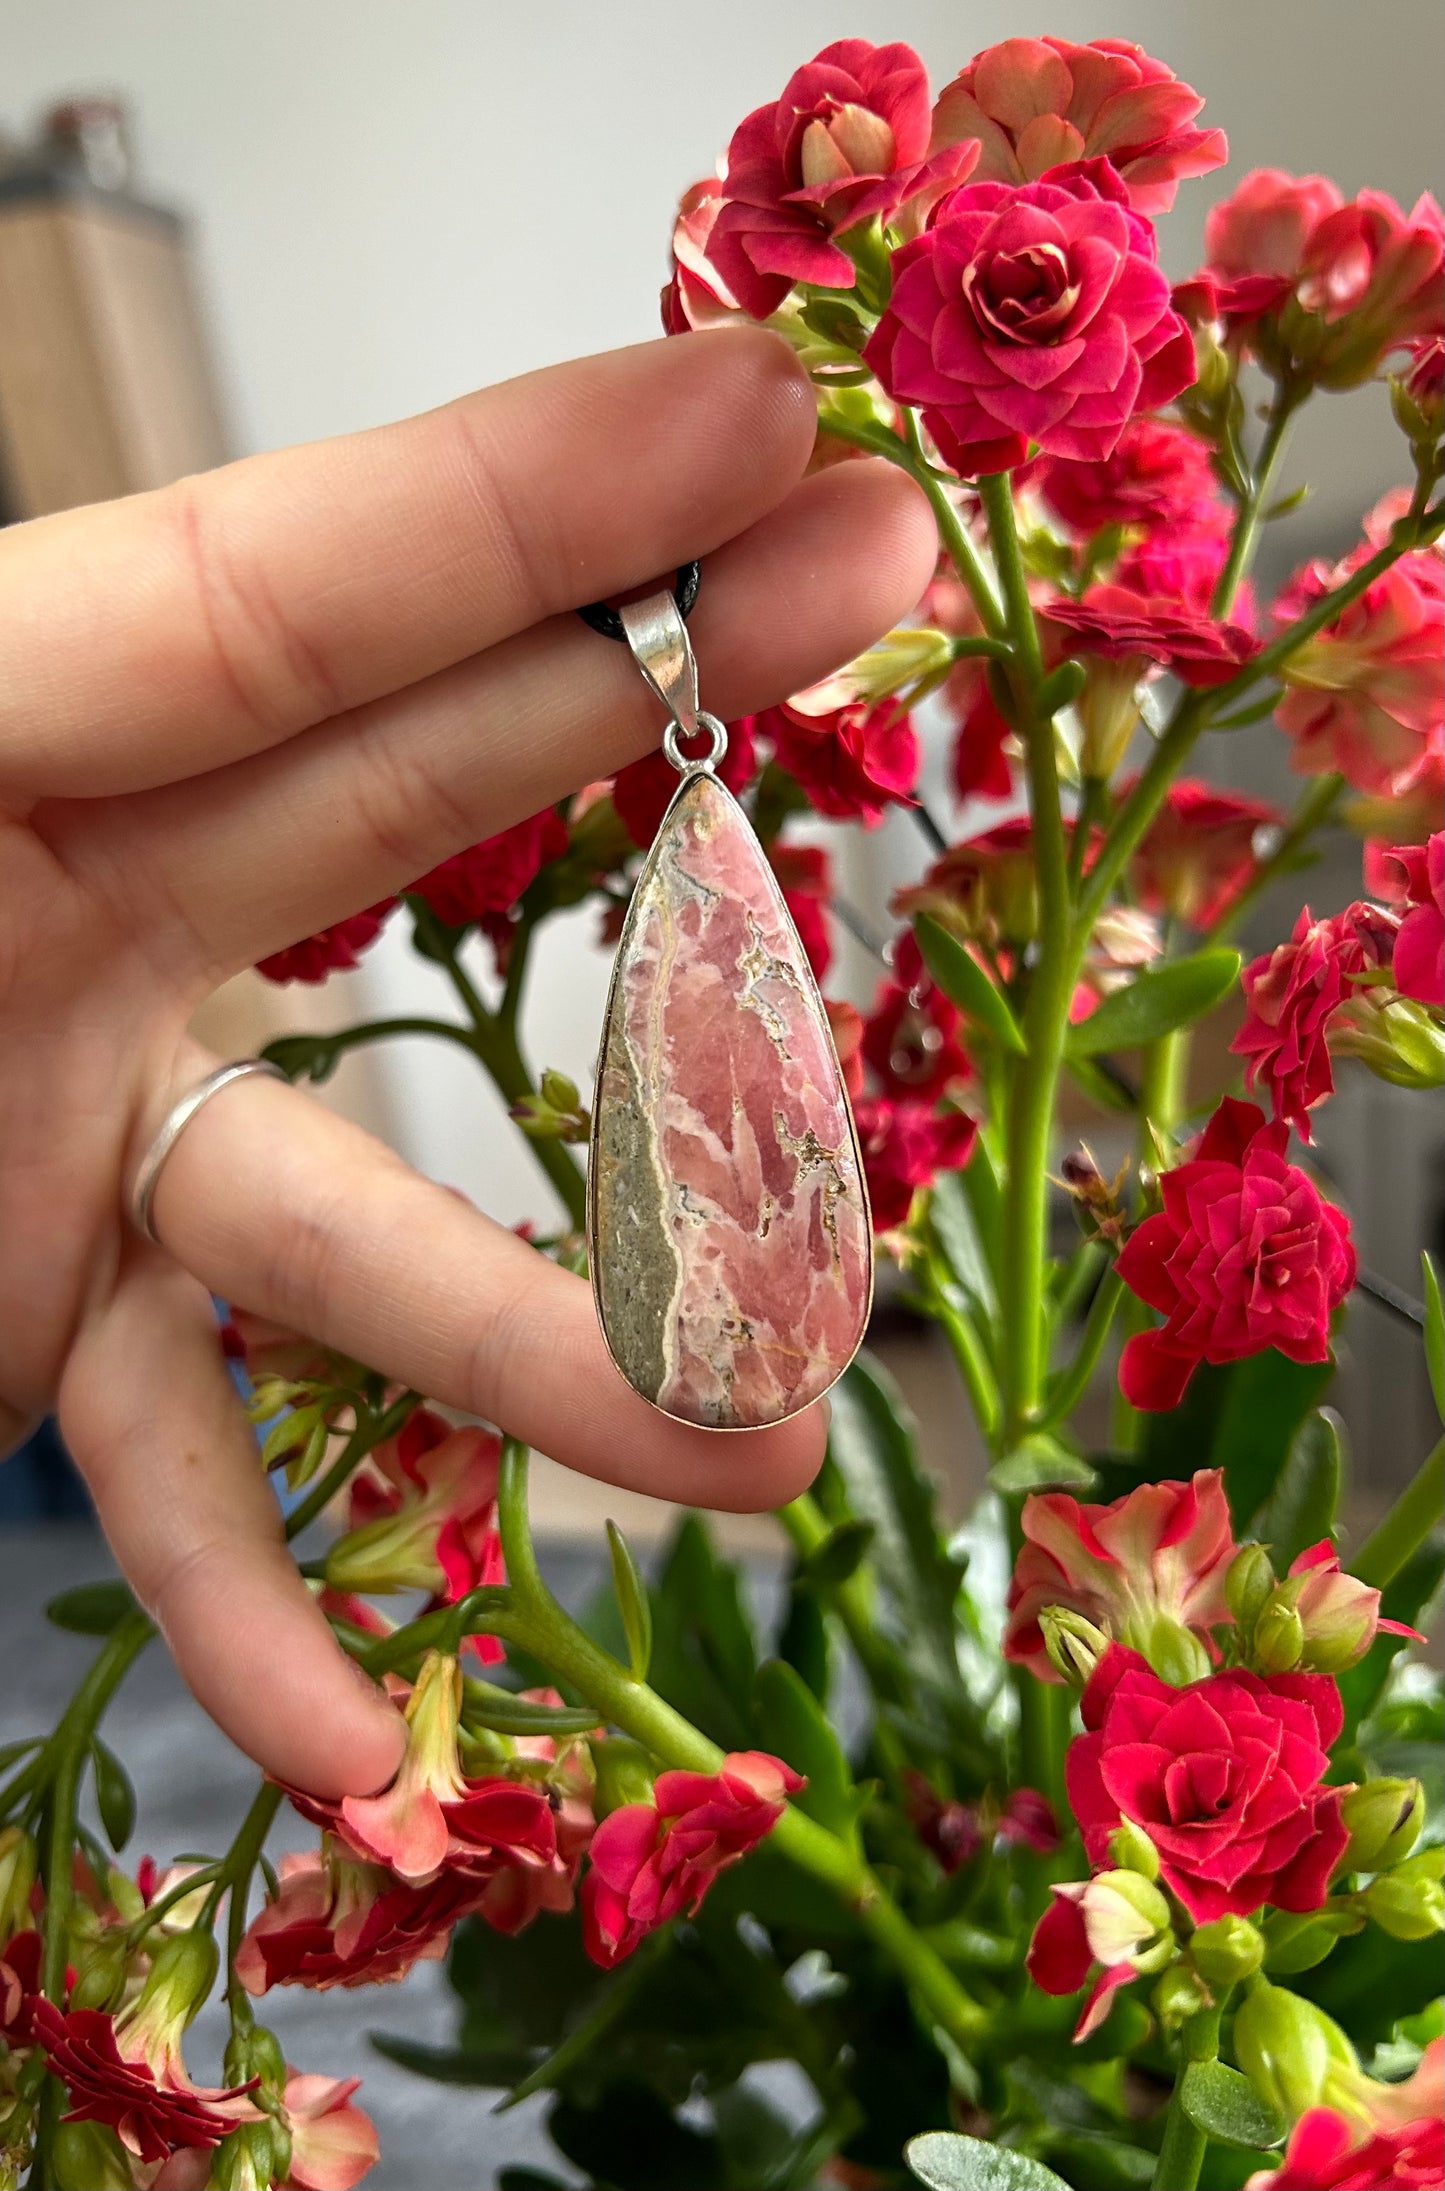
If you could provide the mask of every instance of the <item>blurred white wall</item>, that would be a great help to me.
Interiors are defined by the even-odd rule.
[[[265,448],[379,422],[541,363],[651,335],[674,197],[712,162],[737,119],[832,36],[909,39],[942,82],[982,44],[1018,32],[1138,38],[1193,82],[1232,139],[1231,178],[1260,163],[1329,171],[1347,190],[1373,183],[1408,201],[1433,180],[1445,15],[1432,0],[1216,0],[1181,6],[1100,0],[973,9],[942,1],[734,0],[725,8],[636,0],[606,8],[573,0],[521,7],[504,0],[46,0],[0,0],[1,120],[19,130],[50,100],[81,90],[116,90],[134,107],[145,178],[196,216],[199,254],[238,449]],[[461,1056],[408,1048],[384,1060],[408,1155],[510,1220],[549,1215],[546,1186]],[[1297,532],[1301,554],[1348,535],[1358,510],[1398,475],[1398,452],[1383,400],[1369,395],[1325,402],[1301,439],[1302,458],[1328,456],[1330,487]],[[589,1076],[605,975],[583,919],[558,925],[539,964],[527,1035],[534,1058]],[[430,976],[390,941],[355,983],[375,1009],[424,993]],[[1229,181],[1187,184],[1164,232],[1164,255],[1175,274],[1196,263],[1205,206]]]

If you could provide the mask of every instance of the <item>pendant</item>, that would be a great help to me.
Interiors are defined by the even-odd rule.
[[[815,1402],[840,1376],[861,1343],[872,1299],[871,1229],[860,1151],[829,1025],[812,972],[775,877],[745,812],[713,773],[727,739],[722,724],[698,712],[690,645],[670,595],[620,611],[633,653],[673,716],[663,744],[682,776],[634,890],[613,970],[596,1082],[589,1184],[589,1260],[601,1327],[613,1361],[637,1392],[671,1417],[710,1429],[750,1429],[783,1420]],[[677,740],[696,731],[712,736],[710,755],[689,763]]]

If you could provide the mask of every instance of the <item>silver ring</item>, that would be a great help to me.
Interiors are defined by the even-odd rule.
[[[129,1211],[136,1228],[155,1244],[162,1245],[153,1223],[153,1202],[161,1170],[184,1129],[211,1098],[230,1083],[256,1074],[289,1082],[289,1076],[276,1063],[259,1057],[227,1063],[213,1070],[173,1105],[157,1132],[137,1172],[130,1196]]]

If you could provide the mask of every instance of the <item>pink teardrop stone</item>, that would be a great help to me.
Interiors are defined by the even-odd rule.
[[[815,1402],[840,1375],[861,1343],[872,1296],[871,1232],[860,1155],[828,1023],[805,955],[769,864],[741,807],[709,773],[687,777],[666,814],[633,896],[614,974],[597,1080],[590,1192],[593,1285],[612,1358],[635,1388],[667,1414],[697,1425],[734,1430],[776,1423]]]

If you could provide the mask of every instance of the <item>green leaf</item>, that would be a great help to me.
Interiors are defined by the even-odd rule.
[[[1260,2098],[1247,2078],[1238,2071],[1217,2060],[1191,2063],[1184,2070],[1179,2093],[1181,2107],[1198,2129],[1227,2144],[1252,2150],[1269,2149],[1284,2143],[1288,2128],[1286,2121]]]
[[[718,1555],[705,1524],[695,1513],[683,1517],[651,1597],[654,1629],[651,1686],[726,1750],[752,1747],[750,1703],[757,1656],[737,1569]]]
[[[934,1490],[919,1464],[913,1418],[892,1378],[871,1357],[861,1353],[833,1390],[829,1453],[843,1481],[851,1510],[876,1528],[869,1566],[890,1600],[890,1630],[938,1684],[961,1689],[954,1618],[960,1570],[949,1558],[934,1519]]]
[[[1273,1493],[1253,1520],[1259,1538],[1270,1546],[1276,1570],[1282,1573],[1306,1547],[1330,1536],[1339,1500],[1346,1461],[1344,1424],[1333,1410],[1321,1407],[1308,1415],[1294,1437]]]
[[[136,1610],[136,1601],[128,1585],[117,1579],[77,1586],[51,1599],[45,1608],[46,1617],[54,1625],[69,1632],[92,1636],[107,1636],[126,1615]]]
[[[779,1658],[760,1667],[755,1684],[756,1715],[762,1744],[807,1778],[807,1786],[795,1799],[798,1807],[845,1841],[853,1842],[860,1800],[838,1738],[818,1701],[797,1672]]]
[[[4,1771],[20,1758],[38,1751],[43,1745],[43,1737],[32,1737],[19,1739],[0,1746],[0,1772]]]
[[[379,2055],[417,2075],[442,2084],[464,2087],[508,2088],[516,2079],[516,2063],[510,2056],[493,2056],[459,2047],[433,2046],[394,2034],[369,2033],[370,2044]]]
[[[945,1173],[936,1180],[929,1199],[929,1212],[933,1233],[970,1311],[986,1334],[997,1327],[997,1292],[966,1181],[969,1174]]]
[[[939,988],[975,1026],[982,1028],[999,1047],[1012,1055],[1024,1055],[1026,1043],[1008,1002],[963,944],[931,916],[920,914],[914,925],[924,962]]]
[[[1081,1058],[1140,1047],[1200,1018],[1230,991],[1238,977],[1241,955],[1232,949],[1213,947],[1141,972],[1131,984],[1106,996],[1086,1019],[1071,1028],[1068,1039],[1068,1057]]]
[[[777,1644],[778,1655],[793,1666],[807,1686],[826,1708],[831,1688],[832,1672],[832,1647],[828,1619],[815,1589],[801,1576],[801,1568],[795,1565],[789,1584],[787,1606]]]
[[[97,1737],[92,1737],[91,1748],[95,1793],[100,1819],[112,1848],[119,1853],[126,1845],[134,1829],[136,1817],[136,1800],[133,1787],[124,1766],[107,1745]]]
[[[856,1572],[866,1555],[876,1533],[873,1523],[854,1519],[839,1524],[800,1562],[799,1573],[808,1583],[822,1587],[844,1583]]]
[[[1226,1367],[1199,1366],[1178,1409],[1146,1418],[1133,1481],[1186,1477],[1200,1468],[1223,1467],[1234,1529],[1239,1537],[1260,1533],[1251,1527],[1253,1518],[1274,1490],[1296,1433],[1309,1411],[1319,1403],[1334,1374],[1334,1363],[1299,1365],[1271,1349]],[[1110,1479],[1108,1496],[1131,1486]]]
[[[342,1053],[334,1038],[325,1034],[294,1034],[278,1037],[264,1047],[260,1054],[263,1059],[277,1065],[293,1082],[308,1078],[316,1084],[329,1078],[336,1068]]]
[[[1025,1437],[1011,1453],[990,1469],[988,1479],[994,1489],[1013,1496],[1057,1486],[1092,1487],[1097,1483],[1097,1472],[1087,1460],[1069,1450],[1057,1439],[1046,1433],[1031,1433]]]
[[[1426,1252],[1421,1254],[1425,1305],[1424,1341],[1427,1363],[1437,1412],[1445,1422],[1445,1307],[1442,1303],[1441,1281],[1431,1256]]]
[[[931,2191],[1070,2191],[1064,2180],[1037,2160],[1013,2150],[951,2132],[933,2131],[910,2140],[904,2156],[913,2175]]]
[[[647,1589],[634,1555],[621,1529],[609,1519],[606,1526],[612,1565],[613,1581],[627,1645],[632,1678],[639,1683],[646,1683],[650,1669],[653,1643],[652,1611]]]

